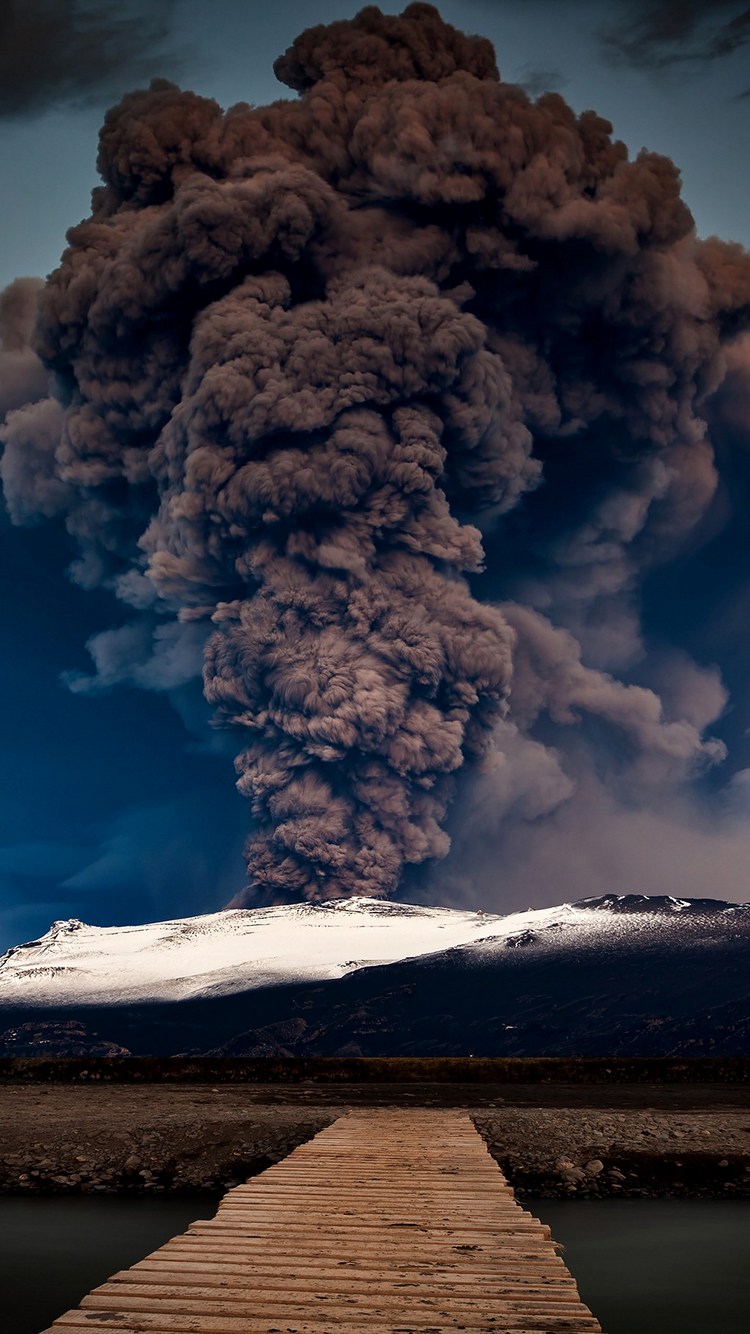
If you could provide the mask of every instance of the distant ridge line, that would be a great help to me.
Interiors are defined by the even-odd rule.
[[[624,1058],[487,1057],[475,1058],[407,1057],[233,1058],[135,1057],[0,1058],[0,1081],[42,1083],[148,1083],[152,1082],[294,1084],[309,1081],[322,1084],[430,1083],[483,1084],[561,1084],[604,1085],[665,1083],[674,1084],[750,1084],[750,1058]]]

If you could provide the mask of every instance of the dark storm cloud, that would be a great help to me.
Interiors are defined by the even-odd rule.
[[[651,661],[639,598],[651,571],[677,559],[714,504],[719,476],[706,418],[750,321],[750,260],[741,247],[698,241],[673,162],[644,150],[634,161],[593,111],[577,117],[557,93],[532,102],[519,87],[501,83],[490,43],[446,26],[432,6],[416,3],[394,18],[368,6],[356,19],[307,30],[276,63],[277,76],[301,96],[262,108],[220,106],[161,79],[108,112],[98,152],[103,184],[43,294],[36,348],[56,379],[63,426],[56,439],[46,400],[7,416],[3,480],[14,519],[59,513],[79,548],[74,579],[113,590],[128,609],[127,624],[93,639],[94,677],[71,677],[73,688],[91,691],[121,682],[185,691],[201,654],[206,697],[240,744],[238,789],[249,800],[255,826],[247,850],[251,901],[395,893],[407,867],[443,856],[450,846],[445,821],[459,771],[472,764],[472,809],[501,811],[511,833],[568,812],[576,834],[609,811],[672,801],[726,757],[724,741],[705,735],[727,703],[720,675],[675,650]]]
[[[150,921],[220,909],[233,892],[237,882],[237,868],[241,863],[244,834],[241,813],[214,788],[199,788],[124,809],[102,830],[98,841],[59,884],[59,893],[68,903],[90,898],[87,915],[95,921],[100,920],[97,905],[101,898],[117,907],[108,906],[111,919],[123,924],[131,922],[134,916]]]
[[[62,878],[75,872],[90,858],[90,850],[82,845],[71,845],[48,840],[35,843],[18,843],[0,848],[0,876],[15,876],[33,878],[48,876]]]
[[[0,118],[36,115],[63,104],[105,103],[130,83],[175,67],[175,59],[165,45],[174,11],[174,0],[0,0]]]
[[[639,68],[658,71],[676,66],[684,70],[718,62],[734,54],[750,41],[750,8],[741,0],[663,0],[657,3],[651,0],[624,0],[614,7],[618,12],[600,32],[604,51],[611,60]]]
[[[89,830],[89,843],[73,844],[49,838],[8,844],[0,849],[0,884],[4,905],[0,917],[0,937],[7,916],[29,921],[28,927],[6,928],[13,943],[48,927],[51,916],[85,915],[85,920],[106,925],[218,910],[236,890],[245,832],[240,804],[227,803],[220,790],[204,787],[129,806]]]

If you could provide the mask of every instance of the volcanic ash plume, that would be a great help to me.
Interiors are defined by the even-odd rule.
[[[740,248],[697,242],[672,163],[648,152],[631,162],[607,123],[589,111],[578,118],[556,94],[535,101],[500,81],[490,44],[446,26],[431,5],[412,4],[397,18],[368,6],[355,19],[306,31],[276,63],[276,74],[299,95],[265,108],[219,106],[162,80],[124,99],[103,124],[92,216],[69,232],[70,246],[42,293],[37,347],[65,411],[54,449],[31,444],[25,408],[6,419],[4,481],[15,518],[60,512],[80,549],[73,576],[86,586],[107,585],[131,610],[139,641],[176,655],[203,644],[205,692],[219,719],[242,736],[238,786],[254,812],[248,862],[254,901],[393,893],[407,864],[442,856],[449,845],[443,826],[455,776],[465,762],[507,742],[509,765],[527,777],[545,747],[527,736],[545,710],[558,723],[597,713],[635,749],[666,756],[683,777],[722,757],[691,722],[667,722],[654,691],[621,684],[610,675],[623,640],[634,640],[632,605],[639,572],[699,520],[717,482],[701,408],[724,376],[723,343],[747,323],[750,267]],[[585,667],[586,632],[596,621],[610,658]],[[484,576],[481,530],[500,543],[501,557]],[[517,645],[518,717],[513,718],[512,664]],[[36,447],[34,477],[18,461]],[[551,784],[566,799],[571,781]]]

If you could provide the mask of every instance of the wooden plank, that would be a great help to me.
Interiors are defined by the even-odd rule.
[[[229,1240],[233,1237],[251,1237],[260,1233],[271,1240],[277,1234],[309,1236],[312,1228],[322,1225],[331,1239],[349,1238],[370,1241],[380,1237],[392,1237],[397,1230],[424,1236],[455,1237],[469,1232],[475,1240],[515,1238],[524,1243],[532,1239],[539,1244],[551,1244],[551,1234],[545,1229],[535,1227],[532,1221],[517,1225],[513,1220],[469,1219],[454,1215],[430,1217],[424,1221],[413,1221],[403,1208],[390,1217],[359,1217],[312,1210],[287,1227],[279,1218],[277,1211],[263,1211],[248,1219],[219,1219],[211,1223],[191,1226],[188,1233],[193,1238],[215,1237]],[[298,1215],[302,1214],[302,1206],[297,1206]]]
[[[463,1235],[437,1233],[433,1235],[407,1228],[394,1228],[382,1242],[395,1255],[400,1242],[402,1251],[408,1246],[413,1258],[448,1257],[454,1259],[454,1252],[481,1253],[484,1258],[498,1257],[504,1254],[550,1256],[556,1255],[552,1243],[532,1237],[523,1239],[506,1233],[502,1239],[483,1236],[481,1243],[468,1229]],[[197,1252],[223,1252],[229,1259],[233,1253],[240,1255],[266,1254],[270,1249],[287,1258],[296,1255],[319,1255],[321,1247],[316,1237],[290,1231],[271,1234],[258,1229],[256,1234],[233,1235],[228,1238],[219,1234],[188,1234],[167,1244],[170,1249]],[[340,1245],[347,1247],[343,1253],[354,1260],[374,1254],[371,1241],[344,1235]],[[328,1240],[332,1241],[332,1233],[326,1233]]]
[[[250,1319],[242,1321],[239,1330],[227,1330],[224,1325],[220,1331],[212,1330],[210,1326],[197,1320],[182,1318],[180,1325],[166,1324],[162,1320],[134,1323],[124,1316],[120,1323],[108,1319],[100,1322],[87,1318],[77,1321],[75,1325],[57,1322],[41,1334],[58,1334],[61,1328],[85,1329],[90,1334],[111,1334],[112,1329],[131,1334],[135,1331],[142,1331],[146,1334],[329,1334],[333,1331],[344,1331],[348,1334],[384,1334],[383,1325],[348,1321],[339,1324],[327,1318],[319,1321],[308,1318],[300,1320],[285,1320],[280,1325],[277,1319]],[[452,1322],[447,1325],[432,1320],[427,1324],[420,1322],[400,1323],[387,1326],[388,1334],[453,1334],[466,1327]],[[505,1325],[501,1318],[492,1324],[483,1326],[484,1334],[558,1334],[533,1324],[527,1324],[522,1327]],[[594,1326],[594,1334],[600,1327]]]
[[[600,1326],[594,1319],[538,1316],[518,1317],[498,1312],[490,1324],[491,1316],[483,1315],[478,1322],[472,1315],[458,1321],[453,1313],[442,1314],[437,1306],[432,1316],[411,1320],[405,1312],[395,1325],[391,1314],[379,1319],[364,1318],[371,1329],[392,1331],[397,1328],[418,1329],[433,1329],[436,1322],[444,1328],[486,1331],[500,1330],[513,1334],[533,1328],[539,1334],[599,1334]],[[250,1320],[259,1319],[254,1313],[242,1316],[140,1312],[106,1310],[99,1313],[101,1327],[130,1331],[156,1331],[160,1334],[245,1334]],[[54,1322],[53,1329],[83,1328],[88,1330],[97,1323],[96,1313],[78,1309]],[[310,1317],[310,1307],[304,1305],[297,1309],[267,1317],[271,1329],[288,1329],[288,1321],[301,1322]],[[337,1314],[326,1312],[324,1318],[325,1324],[347,1330],[352,1328],[352,1312],[344,1311]]]
[[[302,1265],[286,1261],[276,1266],[258,1261],[255,1265],[225,1263],[204,1259],[185,1263],[141,1261],[128,1270],[116,1272],[108,1282],[128,1281],[151,1282],[169,1281],[165,1276],[173,1273],[183,1284],[212,1283],[231,1286],[238,1278],[257,1289],[259,1281],[268,1286],[283,1286],[286,1281],[309,1283],[314,1275],[319,1283],[340,1283],[343,1275],[349,1287],[371,1287],[374,1279],[381,1277],[381,1269],[325,1266],[321,1263]],[[479,1287],[483,1290],[507,1287],[528,1287],[556,1291],[575,1287],[574,1281],[565,1269],[551,1277],[519,1270],[517,1265],[502,1270],[497,1267],[483,1273],[458,1273],[452,1268],[436,1268],[429,1271],[432,1288],[446,1282],[451,1287]],[[420,1279],[428,1273],[415,1266],[413,1270],[393,1268],[394,1284],[399,1286],[420,1285]]]
[[[302,1293],[306,1300],[331,1300],[359,1307],[373,1305],[373,1285],[357,1290],[347,1286],[345,1298],[339,1285],[328,1285],[307,1281],[298,1285],[264,1286],[260,1293],[258,1286],[238,1283],[230,1287],[205,1284],[198,1286],[185,1285],[176,1275],[172,1282],[165,1279],[159,1286],[137,1281],[111,1281],[97,1288],[82,1300],[81,1306],[121,1305],[124,1301],[157,1300],[167,1299],[206,1303],[217,1302],[224,1304],[230,1298],[233,1302],[254,1304],[255,1310],[261,1310],[269,1303],[277,1304],[288,1294]],[[451,1306],[455,1297],[465,1312],[479,1309],[486,1310],[486,1296],[497,1297],[501,1290],[510,1309],[520,1301],[529,1309],[581,1311],[574,1291],[561,1294],[534,1294],[526,1290],[510,1288],[498,1289],[488,1294],[475,1289],[468,1294],[448,1286],[438,1287],[431,1284],[429,1294],[411,1285],[377,1294],[375,1301],[378,1308],[401,1307],[406,1304],[412,1309],[436,1299]]]
[[[239,1265],[219,1256],[196,1256],[187,1259],[179,1256],[153,1264],[147,1271],[164,1274],[176,1273],[185,1277],[206,1272],[229,1278],[239,1275],[249,1275],[260,1284],[286,1274],[314,1281],[317,1275],[321,1281],[376,1284],[382,1279],[382,1264],[377,1271],[369,1267],[365,1259],[358,1265],[349,1265],[344,1269],[322,1268],[308,1259],[301,1261],[292,1256],[285,1257],[282,1263],[274,1264],[267,1262],[264,1256],[252,1257]],[[563,1266],[553,1268],[516,1256],[511,1263],[462,1265],[459,1273],[451,1263],[432,1266],[423,1263],[413,1268],[401,1267],[393,1257],[389,1257],[389,1271],[394,1285],[413,1281],[421,1284],[428,1278],[433,1283],[448,1282],[455,1287],[469,1287],[474,1284],[509,1283],[540,1283],[546,1285],[574,1282]]]
[[[82,1309],[89,1310],[146,1313],[163,1313],[243,1317],[263,1315],[309,1314],[311,1306],[345,1315],[360,1315],[372,1321],[391,1322],[395,1319],[416,1316],[427,1319],[437,1315],[481,1325],[487,1318],[487,1304],[461,1295],[459,1300],[430,1293],[419,1298],[412,1294],[399,1293],[359,1295],[330,1292],[320,1293],[314,1288],[301,1296],[280,1292],[248,1295],[236,1294],[229,1297],[208,1289],[187,1293],[182,1288],[146,1291],[127,1289],[118,1284],[116,1292],[90,1293],[81,1304]],[[590,1323],[581,1313],[579,1303],[547,1305],[528,1298],[520,1301],[512,1299],[503,1302],[503,1319],[532,1316]]]
[[[319,1334],[326,1331],[404,1334],[462,1330],[514,1334],[600,1334],[600,1325],[580,1300],[576,1285],[557,1253],[549,1229],[521,1208],[467,1115],[461,1112],[373,1110],[348,1113],[260,1176],[227,1192],[214,1219],[200,1221],[131,1268],[118,1273],[87,1296],[78,1308],[57,1318],[50,1332],[119,1330],[136,1334]]]

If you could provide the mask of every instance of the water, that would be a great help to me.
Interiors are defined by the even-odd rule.
[[[100,1197],[38,1198],[0,1197],[0,1328],[3,1334],[38,1334],[63,1312],[78,1304],[84,1295],[119,1269],[126,1268],[185,1229],[193,1219],[212,1217],[217,1205],[216,1197],[198,1196],[170,1199]]]
[[[552,1227],[554,1237],[566,1246],[564,1257],[579,1284],[582,1296],[599,1318],[607,1334],[750,1334],[750,1201],[529,1201],[525,1206]],[[3,1334],[38,1334],[65,1310],[78,1304],[83,1295],[118,1269],[126,1268],[198,1219],[214,1215],[216,1197],[164,1199],[0,1197],[0,1324]]]
[[[636,1200],[568,1201],[526,1200],[523,1205],[551,1227],[554,1238],[566,1245],[563,1258],[576,1279],[582,1297],[600,1321],[606,1334],[750,1334],[750,1201],[676,1200]]]

